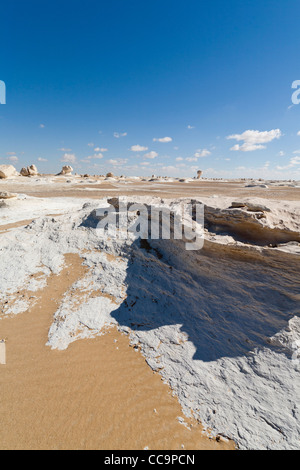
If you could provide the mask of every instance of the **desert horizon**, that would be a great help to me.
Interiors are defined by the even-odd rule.
[[[14,176],[1,180],[0,238],[2,255],[0,335],[7,338],[7,365],[1,376],[6,377],[1,415],[5,423],[5,447],[30,447],[40,441],[39,448],[173,449],[289,448],[297,445],[293,438],[295,394],[285,388],[295,386],[299,367],[294,348],[299,329],[297,313],[298,306],[300,237],[300,186],[294,182],[213,181],[202,179],[191,179],[184,182],[173,179],[82,176],[64,175]],[[138,232],[115,239],[111,226],[106,233],[99,233],[97,210],[111,206],[118,212],[120,203],[141,204],[161,210],[167,208],[174,215],[181,205],[192,201],[204,204],[203,249],[189,252],[182,240],[154,239],[147,232],[146,245]],[[92,412],[94,429],[100,428],[94,436],[90,429],[84,441],[78,433],[90,415],[83,409],[77,417],[81,425],[77,431],[70,423],[82,394],[75,384],[88,380],[89,374],[94,378],[86,392],[101,415]],[[60,421],[58,415],[61,404],[55,393],[50,400],[48,383],[58,391],[65,382],[67,397],[74,393],[70,406],[65,402]],[[117,416],[108,404],[103,408],[106,397],[118,392],[118,403],[124,410]],[[11,420],[11,411],[7,404],[11,400],[13,389],[21,420]],[[23,392],[39,396],[40,416],[36,414],[36,404],[26,400],[20,409]],[[107,441],[101,430],[111,419],[115,421]],[[133,389],[127,377],[128,373],[147,378],[137,382]],[[33,419],[35,432],[28,435],[22,425]],[[138,218],[138,207],[125,216],[132,222]],[[141,409],[130,403],[133,395],[138,394]],[[253,406],[263,398],[263,403],[253,416]],[[282,302],[289,306],[286,312],[279,309]],[[20,366],[26,380],[20,382]],[[261,375],[265,369],[269,372],[261,382]],[[273,386],[285,382],[284,390]],[[57,427],[48,414],[56,416]],[[55,372],[61,368],[66,378]],[[113,359],[121,348],[120,359]],[[90,354],[99,354],[99,362]],[[125,431],[129,426],[139,431]],[[95,366],[101,367],[97,377]]]

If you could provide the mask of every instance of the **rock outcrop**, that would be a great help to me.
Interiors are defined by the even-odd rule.
[[[9,177],[17,176],[18,174],[17,170],[11,165],[0,165],[0,179],[11,178]]]
[[[68,166],[63,166],[62,170],[61,171],[57,176],[67,176],[71,175],[74,170],[73,169],[71,166],[67,165]]]
[[[36,176],[39,174],[38,171],[37,167],[34,165],[32,165],[25,168],[25,167],[21,169],[21,175],[25,177]]]
[[[201,179],[203,172],[204,171],[198,170],[197,173],[197,179]]]
[[[2,191],[2,193],[0,190],[0,200],[3,200],[15,198],[17,195],[6,191]]]

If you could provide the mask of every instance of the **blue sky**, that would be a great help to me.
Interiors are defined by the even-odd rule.
[[[229,177],[300,178],[300,105],[292,104],[292,83],[300,78],[300,35],[299,30],[300,4],[298,0],[171,0],[132,1],[118,0],[50,0],[12,0],[1,4],[1,30],[0,80],[5,81],[7,93],[5,105],[0,105],[0,164],[12,162],[17,168],[34,163],[41,172],[57,172],[63,164],[71,164],[78,173],[102,174],[110,170],[117,174],[146,175],[194,176],[197,169],[203,169],[208,177]]]

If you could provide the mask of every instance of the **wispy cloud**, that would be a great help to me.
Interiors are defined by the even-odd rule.
[[[133,145],[130,149],[131,151],[136,152],[140,152],[147,151],[148,149],[148,147],[146,147],[138,145]]]
[[[106,152],[109,150],[106,148],[100,148],[98,147],[93,150],[96,152]]]
[[[237,151],[248,152],[264,149],[267,147],[265,145],[257,144],[253,144],[245,143],[242,145],[237,144],[230,148],[231,151]]]
[[[144,158],[150,159],[154,159],[154,158],[158,157],[159,154],[158,153],[154,151],[150,151],[150,152],[144,155]]]
[[[128,135],[127,132],[121,133],[115,132],[114,135],[114,137],[118,139],[118,138],[125,137]]]
[[[61,162],[70,163],[74,163],[72,164],[76,163],[77,159],[75,155],[76,154],[73,154],[65,153],[61,159]]]
[[[208,156],[212,154],[211,153],[209,150],[205,149],[199,149],[194,155],[194,157],[199,158],[203,158]]]
[[[257,130],[248,130],[241,134],[236,134],[228,136],[227,139],[233,139],[238,141],[245,141],[242,145],[237,144],[230,149],[233,151],[239,151],[248,152],[267,148],[264,144],[271,142],[275,139],[279,139],[282,135],[281,130],[279,129],[273,129],[275,130],[261,132]]]
[[[39,162],[47,162],[48,160],[44,158],[40,157],[38,159]]]
[[[97,159],[101,159],[103,158],[103,154],[101,153],[96,153],[98,154],[94,154],[93,156],[88,156],[87,158],[88,160]]]
[[[289,164],[285,166],[276,166],[277,170],[284,170],[294,168],[300,165],[300,157],[298,156],[291,158]]]
[[[167,143],[171,142],[174,140],[170,137],[166,137],[162,138],[154,138],[153,140],[154,142]]]
[[[128,160],[129,159],[110,159],[105,162],[114,166],[121,166],[127,164]]]

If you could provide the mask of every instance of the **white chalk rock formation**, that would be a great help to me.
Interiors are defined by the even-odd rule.
[[[38,171],[37,167],[34,165],[32,165],[25,168],[22,168],[20,174],[25,177],[36,176],[39,174]]]
[[[71,166],[67,165],[68,166],[63,166],[62,170],[61,171],[57,176],[67,176],[71,175],[74,170],[73,169]]]
[[[197,179],[201,179],[203,172],[204,171],[198,170],[197,173]]]
[[[9,199],[15,198],[17,195],[6,191],[2,191],[1,193],[0,191],[0,200]]]
[[[0,165],[0,179],[11,178],[9,177],[17,176],[18,174],[17,170],[11,165]]]
[[[221,435],[233,439],[240,449],[300,449],[299,380],[299,345],[300,337],[299,308],[299,258],[254,243],[248,244],[249,229],[260,228],[265,245],[285,234],[292,241],[296,236],[289,230],[300,232],[300,208],[293,202],[255,200],[235,201],[242,209],[231,208],[232,198],[204,198],[207,243],[201,251],[186,251],[180,240],[134,240],[133,233],[129,232],[127,237],[112,238],[110,228],[99,238],[97,212],[99,201],[85,203],[81,210],[74,208],[62,216],[37,218],[27,228],[19,229],[1,235],[1,257],[0,300],[3,314],[20,313],[29,309],[29,300],[20,300],[19,290],[24,289],[31,292],[46,286],[48,275],[60,273],[64,265],[65,253],[79,253],[88,269],[86,274],[73,284],[57,307],[48,336],[48,347],[63,350],[75,341],[90,338],[103,334],[108,325],[116,326],[129,335],[131,345],[139,348],[151,368],[159,373],[178,398],[184,415],[196,417],[214,435]],[[136,198],[131,202],[168,207],[178,214],[182,207],[182,200],[171,201],[170,206],[157,198]],[[261,210],[266,202],[271,209],[262,219],[259,212],[248,211],[248,202]],[[106,211],[108,203],[120,210],[119,199],[100,202],[100,208]],[[222,245],[217,241],[227,237],[226,232],[231,234],[231,245]],[[134,208],[128,214],[130,223],[135,220]],[[48,215],[54,210],[45,206]],[[43,270],[40,280],[34,277]],[[248,237],[245,244],[238,240]]]

